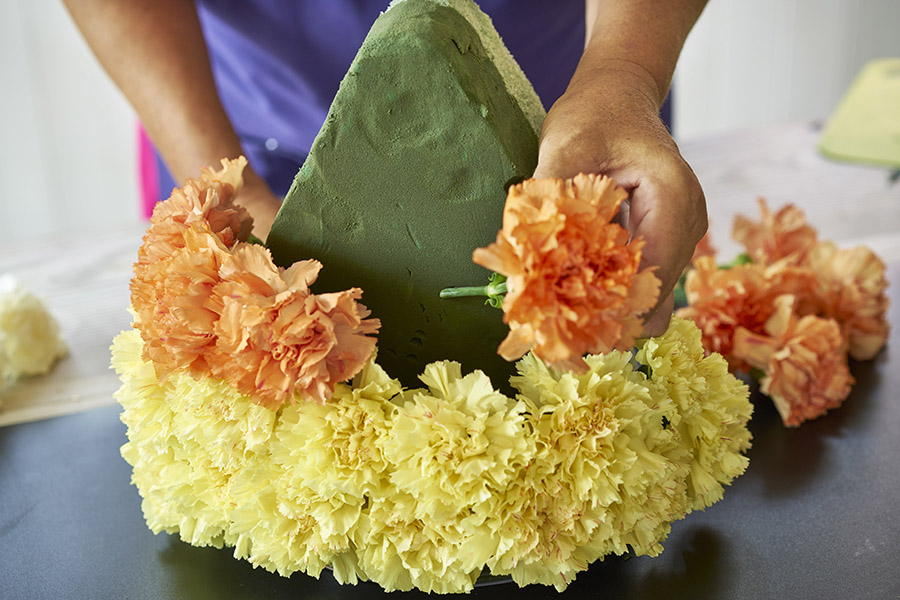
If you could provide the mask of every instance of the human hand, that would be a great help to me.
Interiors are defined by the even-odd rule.
[[[594,70],[573,80],[566,92],[551,108],[542,128],[538,165],[533,176],[570,178],[581,172],[605,174],[629,191],[629,198],[620,209],[621,222],[633,237],[641,236],[646,242],[642,257],[642,267],[657,266],[656,275],[661,282],[659,303],[645,316],[645,335],[659,335],[667,329],[673,306],[673,288],[707,227],[706,201],[699,182],[659,118],[654,84],[633,71],[611,68]]]

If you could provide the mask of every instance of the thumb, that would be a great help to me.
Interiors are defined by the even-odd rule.
[[[659,304],[655,310],[645,315],[645,325],[642,334],[643,337],[655,337],[663,334],[668,328],[674,308],[674,294],[669,293],[667,297]]]

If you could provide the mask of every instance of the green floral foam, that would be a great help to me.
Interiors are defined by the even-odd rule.
[[[514,371],[495,351],[507,332],[500,310],[484,305],[484,298],[440,299],[440,290],[455,285],[486,285],[490,273],[471,262],[472,251],[493,241],[501,224],[507,185],[530,176],[536,165],[541,112],[539,101],[486,18],[470,0],[406,0],[396,3],[377,19],[341,84],[325,122],[278,215],[267,242],[277,263],[282,266],[313,257],[325,265],[313,289],[320,293],[360,286],[364,291],[362,301],[382,323],[379,338],[378,363],[406,386],[415,386],[425,363],[446,359],[460,361],[465,372],[481,368],[501,385]]]

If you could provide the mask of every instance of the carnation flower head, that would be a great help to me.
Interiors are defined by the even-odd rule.
[[[11,275],[2,275],[0,279],[0,390],[5,383],[23,376],[45,374],[59,358],[67,355],[67,349],[57,323],[39,298],[27,290]]]
[[[166,390],[172,414],[172,428],[177,431],[182,443],[196,449],[203,449],[204,457],[211,467],[219,470],[225,474],[232,474],[247,467],[245,459],[253,453],[267,452],[277,421],[277,413],[255,403],[246,395],[239,392],[223,380],[210,377],[197,378],[186,373],[180,373],[167,380]]]
[[[323,538],[316,510],[324,503],[296,497],[286,483],[286,474],[268,455],[261,460],[248,460],[245,468],[232,478],[228,497],[233,506],[228,513],[226,543],[234,546],[234,558],[245,559],[252,564],[286,577],[299,570],[317,578],[333,558],[347,550]]]
[[[138,254],[131,286],[132,307],[136,314],[136,325],[141,328],[146,354],[156,362],[163,377],[176,368],[183,366],[196,373],[203,372],[206,366],[203,356],[212,337],[209,333],[213,316],[201,307],[217,279],[216,272],[225,254],[238,240],[246,240],[252,227],[252,219],[244,208],[233,203],[241,187],[243,170],[248,163],[243,156],[233,160],[222,159],[222,170],[205,169],[198,179],[188,179],[183,188],[174,188],[170,198],[156,205]]]
[[[207,359],[212,374],[232,381],[239,390],[254,394],[264,404],[272,408],[292,399],[295,393],[321,403],[331,395],[335,383],[351,378],[365,365],[375,348],[375,334],[380,324],[377,319],[367,319],[370,312],[358,302],[363,292],[358,288],[320,295],[311,294],[309,287],[317,277],[322,264],[312,260],[302,261],[285,270],[275,266],[267,249],[255,244],[241,244],[227,254],[219,271],[220,280],[205,305],[220,316],[213,326],[217,351]]]
[[[479,370],[462,377],[460,364],[452,361],[442,361],[429,364],[420,378],[428,388],[405,391],[392,423],[392,436],[384,444],[385,456],[392,466],[391,482],[399,489],[415,498],[419,504],[415,517],[439,522],[477,506],[505,487],[518,473],[517,465],[526,462],[529,450],[524,433],[524,407],[494,389],[488,377]]]
[[[806,267],[796,265],[789,259],[783,259],[767,266],[756,263],[739,264],[728,268],[719,268],[711,257],[700,257],[686,276],[685,291],[689,306],[675,311],[678,316],[693,320],[703,333],[703,345],[708,352],[722,354],[733,370],[745,368],[746,364],[734,355],[731,349],[735,329],[740,326],[755,332],[762,332],[764,325],[774,310],[773,299],[782,294],[793,294],[798,300],[798,306],[813,306],[813,299],[817,286],[815,274]]]
[[[668,417],[670,426],[678,431],[679,439],[691,449],[690,472],[686,482],[692,509],[701,509],[721,499],[724,486],[744,472],[749,461],[742,453],[750,447],[750,434],[746,427],[752,411],[748,387],[728,372],[728,364],[717,352],[706,356],[701,341],[701,332],[693,322],[676,316],[672,319],[669,329],[661,336],[644,340],[638,344],[637,361],[649,367],[649,385],[658,387],[662,396],[670,399],[677,407],[675,415]]]
[[[510,188],[504,210],[503,225],[494,244],[474,250],[473,261],[507,277],[507,293],[503,303],[504,319],[511,331],[497,351],[507,360],[515,360],[531,349],[541,358],[559,368],[584,372],[587,367],[582,357],[586,353],[600,353],[631,346],[642,329],[641,315],[654,306],[659,293],[660,282],[650,269],[639,270],[643,240],[629,240],[628,232],[612,220],[627,193],[607,177],[581,174],[572,179],[531,179]]]
[[[765,326],[766,335],[757,334],[741,327],[735,332],[734,353],[753,367],[763,370],[765,374],[761,381],[761,390],[772,398],[785,424],[789,426],[798,426],[804,421],[813,419],[840,405],[848,395],[853,381],[848,368],[845,342],[836,321],[811,315],[799,317],[794,312],[795,298],[789,294],[776,298],[776,310]]]
[[[694,321],[703,334],[703,346],[710,352],[720,353],[736,368],[742,365],[732,354],[732,340],[735,329],[739,326],[759,331],[772,312],[771,302],[772,292],[765,268],[756,264],[739,265],[729,269],[719,269],[712,257],[699,257],[688,274],[685,283],[685,292],[690,306],[677,310],[677,315]]]
[[[541,583],[561,590],[592,562],[610,553],[623,554],[630,546],[638,554],[659,554],[661,540],[668,534],[670,521],[683,517],[688,504],[683,480],[687,477],[689,455],[673,429],[665,429],[663,416],[674,419],[675,404],[646,385],[643,375],[632,370],[629,354],[615,351],[604,356],[587,356],[588,371],[580,375],[553,369],[530,353],[517,364],[519,375],[510,380],[529,404],[537,451],[533,460],[492,510],[499,520],[496,530],[502,541],[498,554],[488,565],[494,573],[510,573],[518,584]]]
[[[240,242],[248,236],[250,222],[245,211],[232,203],[246,160],[224,161],[220,172],[206,170],[199,180],[191,180],[155,211],[136,262],[131,286],[135,323],[145,342],[144,354],[156,364],[160,378],[182,368],[198,376],[209,374],[221,378],[262,405],[275,409],[298,396],[323,403],[332,393],[335,383],[353,378],[373,355],[379,320],[367,318],[370,312],[358,302],[362,292],[358,289],[315,295],[309,289],[322,266],[316,260],[301,261],[286,269],[276,267],[264,246]]]
[[[819,285],[816,289],[817,313],[835,319],[838,323],[847,341],[850,356],[858,360],[871,360],[886,343],[890,327],[886,318],[889,302],[886,293],[885,263],[869,248],[862,246],[851,249],[838,249],[833,243],[819,242],[810,253],[808,260],[811,271],[817,274]]]
[[[227,514],[231,506],[229,494],[234,474],[249,468],[256,450],[264,450],[275,419],[273,414],[242,399],[224,382],[210,379],[197,380],[184,372],[175,373],[163,382],[159,381],[151,363],[143,362],[140,336],[136,330],[120,333],[113,344],[113,364],[124,384],[116,395],[124,409],[121,419],[129,427],[128,442],[121,449],[123,458],[134,467],[133,481],[143,497],[142,508],[149,527],[155,532],[178,533],[183,540],[192,544],[221,546],[223,533],[228,524]]]
[[[399,382],[389,376],[371,359],[354,380],[352,386],[338,384],[331,399],[325,404],[301,403],[283,410],[276,433],[279,443],[273,450],[273,459],[288,471],[290,485],[295,489],[306,488],[321,498],[338,497],[345,503],[363,505],[367,496],[377,496],[385,493],[388,466],[382,447],[388,437],[391,418],[396,408],[389,400],[402,391]]]
[[[734,239],[745,246],[747,252],[754,261],[766,265],[785,258],[799,262],[803,262],[816,243],[816,231],[808,224],[802,211],[790,203],[774,214],[770,212],[764,198],[758,198],[762,220],[758,223],[740,215],[735,216],[733,228]]]
[[[785,280],[798,284],[803,278],[813,283],[797,286],[793,289],[780,288],[779,293],[789,293],[795,296],[795,312],[800,315],[814,314],[836,319],[848,341],[850,355],[859,361],[873,358],[886,342],[889,329],[886,319],[886,313],[889,302],[885,293],[887,283],[884,276],[885,264],[868,248],[862,246],[847,250],[838,249],[833,243],[817,241],[815,230],[806,223],[802,211],[791,205],[787,205],[773,215],[769,211],[764,200],[760,199],[762,222],[756,223],[740,216],[735,218],[734,237],[744,244],[754,260],[768,265],[781,260],[789,262],[794,271]]]
[[[442,522],[418,519],[414,515],[418,503],[410,494],[395,490],[392,494],[372,498],[368,510],[361,516],[360,525],[354,532],[354,541],[360,566],[370,580],[376,582],[386,591],[418,589],[430,593],[458,593],[471,591],[483,567],[485,555],[490,553],[491,533],[484,528],[473,530],[461,520],[449,519]]]
[[[139,252],[139,263],[151,262],[156,259],[164,257],[174,249],[181,247],[181,233],[193,223],[202,222],[229,248],[239,241],[246,241],[252,228],[252,219],[246,209],[234,203],[242,186],[242,173],[247,164],[246,158],[242,156],[232,160],[225,159],[221,161],[222,169],[216,171],[204,166],[201,177],[194,179],[188,179],[183,187],[173,189],[171,197],[155,206],[143,244]]]
[[[498,546],[493,525],[496,518],[491,500],[502,495],[509,484],[517,479],[533,453],[533,444],[527,434],[523,405],[496,391],[483,373],[477,370],[462,377],[459,363],[443,361],[428,365],[420,377],[427,389],[409,390],[397,399],[398,407],[392,419],[391,436],[384,442],[384,455],[390,466],[391,493],[371,498],[370,523],[359,532],[368,547],[359,545],[362,563],[377,573],[372,579],[384,578],[392,586],[405,590],[396,578],[424,590],[466,592]],[[400,563],[409,573],[389,575]]]
[[[166,258],[148,263],[140,269],[135,265],[135,276],[131,283],[132,308],[135,313],[135,325],[140,330],[144,345],[144,355],[155,363],[159,377],[163,379],[177,369],[185,369],[197,375],[205,374],[209,368],[207,362],[214,350],[215,339],[212,330],[219,315],[205,306],[219,280],[218,271],[228,252],[219,239],[201,222],[196,222],[182,232],[182,244]]]

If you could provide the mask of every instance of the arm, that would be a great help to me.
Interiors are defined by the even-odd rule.
[[[646,240],[643,263],[660,267],[656,273],[662,282],[660,303],[647,324],[647,334],[660,334],[667,326],[672,306],[671,291],[708,225],[702,188],[657,114],[666,95],[680,50],[689,32],[704,7],[706,0],[586,0],[586,48],[566,92],[552,107],[543,126],[536,177],[570,177],[582,171],[607,174],[631,192],[626,225],[632,236],[642,235]]]
[[[218,166],[220,158],[242,155],[241,144],[222,106],[215,87],[205,43],[193,0],[64,0],[69,12],[102,65],[135,109],[177,181],[182,184],[186,177],[199,175],[202,165]],[[239,200],[254,216],[254,234],[265,237],[280,204],[264,181],[250,167],[245,174],[245,185]]]

